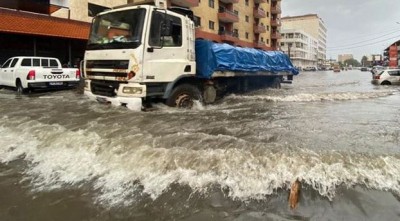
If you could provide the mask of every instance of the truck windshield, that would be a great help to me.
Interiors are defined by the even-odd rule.
[[[119,11],[101,15],[96,17],[93,22],[89,39],[87,49],[93,50],[100,49],[111,49],[134,48],[138,47],[141,43],[142,32],[146,10],[144,9],[134,9],[136,10]]]

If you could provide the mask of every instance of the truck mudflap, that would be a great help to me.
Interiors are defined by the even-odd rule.
[[[97,102],[110,104],[116,106],[125,106],[129,109],[135,111],[141,111],[142,109],[142,98],[132,97],[110,97],[98,95],[96,95],[89,91],[84,91],[84,94],[91,100],[97,101]]]

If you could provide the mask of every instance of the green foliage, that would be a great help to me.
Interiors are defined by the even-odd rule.
[[[348,59],[344,61],[345,66],[350,66],[350,65],[354,67],[358,67],[361,66],[360,62],[358,60],[351,58],[353,59]]]

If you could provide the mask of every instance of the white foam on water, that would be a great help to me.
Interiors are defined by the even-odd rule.
[[[139,140],[153,140],[150,134],[134,134],[129,138],[106,140],[96,133],[85,130],[70,131],[59,125],[49,125],[34,121],[16,121],[3,117],[0,122],[0,132],[3,136],[0,140],[0,162],[5,164],[18,159],[24,159],[29,164],[24,174],[31,179],[33,189],[38,191],[90,184],[97,193],[96,202],[106,205],[128,205],[135,202],[142,194],[156,199],[174,183],[190,186],[195,191],[205,193],[211,185],[216,184],[229,189],[229,196],[240,200],[257,199],[264,199],[266,195],[272,194],[280,188],[288,188],[290,183],[297,179],[310,185],[323,196],[333,199],[338,185],[352,186],[362,184],[369,188],[400,193],[400,159],[395,156],[374,156],[357,154],[332,152],[320,153],[298,148],[291,148],[273,152],[267,146],[247,148],[244,140],[235,141],[228,137],[206,135],[206,139],[228,139],[244,147],[222,147],[191,149],[184,147],[174,147],[164,148],[160,142],[140,144]]]
[[[354,100],[363,99],[368,99],[384,97],[389,96],[394,94],[394,91],[378,91],[374,92],[342,92],[320,93],[300,93],[295,95],[275,96],[261,95],[245,96],[247,95],[242,96],[234,95],[230,96],[231,98],[238,99],[242,99],[261,100],[279,102],[307,102],[330,101]]]

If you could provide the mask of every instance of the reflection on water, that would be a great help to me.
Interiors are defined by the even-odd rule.
[[[193,110],[180,110],[157,104],[154,112],[134,112],[124,108],[101,105],[90,101],[73,91],[51,92],[18,97],[11,91],[1,90],[0,151],[0,201],[7,202],[0,207],[0,213],[10,217],[24,216],[21,212],[45,221],[44,207],[50,208],[48,220],[62,214],[65,220],[78,219],[111,220],[128,218],[135,220],[180,219],[185,220],[294,220],[312,219],[351,220],[375,220],[379,216],[391,220],[398,218],[399,204],[396,198],[400,195],[399,112],[400,101],[398,87],[378,87],[370,84],[370,75],[362,72],[349,71],[338,74],[330,72],[303,73],[296,78],[294,85],[286,85],[280,90],[263,90],[244,95],[230,95],[215,105],[198,107]],[[287,202],[289,184],[298,178],[304,184],[298,209],[290,211]]]

